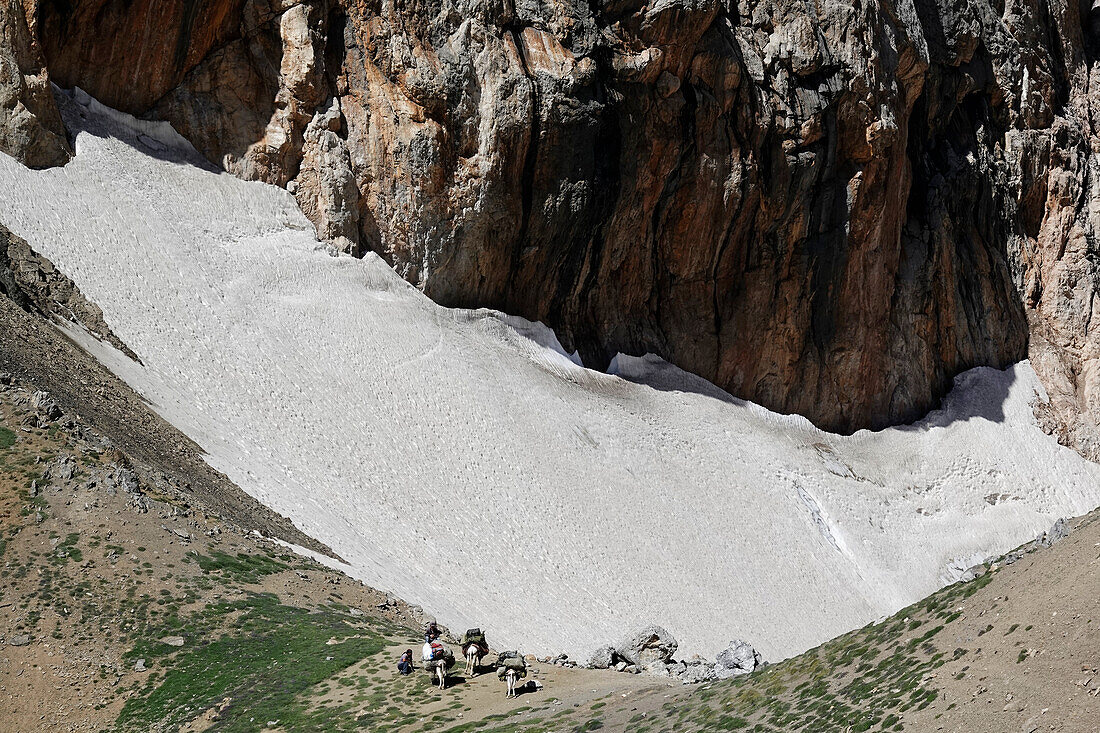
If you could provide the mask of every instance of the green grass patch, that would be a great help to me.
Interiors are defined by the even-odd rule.
[[[215,551],[209,556],[195,553],[195,557],[203,573],[219,573],[226,579],[244,583],[256,583],[262,577],[287,569],[288,565],[267,556],[238,553],[234,556],[220,551]]]
[[[148,685],[125,704],[116,723],[117,731],[141,731],[176,728],[229,697],[232,701],[221,714],[217,729],[221,731],[254,731],[270,720],[278,720],[284,730],[313,730],[312,717],[299,699],[302,693],[385,648],[383,638],[366,631],[356,634],[343,615],[329,611],[313,612],[281,604],[273,594],[250,594],[244,600],[210,606],[204,621],[212,624],[217,617],[234,616],[230,632],[209,640],[197,633],[188,633],[189,645],[177,650],[155,642],[146,642],[126,655],[129,659],[141,655],[149,660],[163,653],[164,676],[160,684]],[[178,626],[171,624],[164,634],[175,632]],[[340,643],[326,644],[332,638],[343,639]]]
[[[16,443],[17,439],[16,433],[5,427],[0,427],[0,449],[7,449],[12,447]]]

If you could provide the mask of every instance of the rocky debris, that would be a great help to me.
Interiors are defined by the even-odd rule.
[[[71,152],[63,125],[53,97],[49,78],[36,36],[27,21],[35,18],[20,2],[10,0],[0,5],[0,150],[32,168],[42,168],[63,165],[71,158]]]
[[[959,582],[968,582],[977,578],[981,577],[987,573],[987,567],[983,564],[979,564],[966,569],[959,577]]]
[[[609,669],[630,674],[642,673],[675,678],[686,684],[696,684],[715,679],[714,664],[698,655],[694,655],[688,660],[676,661],[672,658],[678,646],[677,640],[666,630],[659,626],[651,625],[632,635],[615,646],[600,647],[593,652],[584,666],[593,669]]]
[[[23,310],[36,313],[46,318],[78,323],[95,336],[140,363],[137,357],[113,332],[106,323],[99,307],[86,299],[70,278],[59,271],[50,260],[34,251],[27,243],[0,223],[0,294],[5,295]]]
[[[11,646],[25,646],[30,644],[31,640],[31,636],[28,634],[20,634],[9,637],[8,642]]]
[[[561,653],[556,656],[552,657],[535,658],[534,661],[535,661],[565,668],[575,668],[579,666],[577,663],[569,658],[568,654],[564,653]]]
[[[730,642],[729,646],[717,655],[714,667],[714,676],[720,680],[751,673],[764,664],[760,654],[748,643],[740,640],[735,640]]]
[[[72,480],[75,475],[77,466],[76,461],[73,456],[66,454],[62,454],[48,464],[42,474],[42,479],[45,484],[51,484],[56,486],[57,482],[67,482]]]
[[[1050,529],[1043,532],[1033,540],[1005,554],[999,561],[1005,565],[1011,565],[1026,555],[1040,548],[1047,548],[1069,535],[1071,528],[1064,518],[1059,518]]]
[[[1052,527],[1037,538],[1036,541],[1039,547],[1048,548],[1057,542],[1068,536],[1070,530],[1064,518],[1059,518],[1052,526]]]
[[[45,391],[38,391],[33,394],[31,401],[31,407],[37,413],[40,418],[51,422],[60,419],[63,415],[62,411],[55,401]]]
[[[669,675],[679,679],[685,684],[699,684],[716,679],[715,664],[697,655],[693,655],[690,659],[678,662],[669,668]]]
[[[114,496],[120,489],[127,495],[127,506],[137,513],[141,514],[148,513],[150,506],[149,501],[142,490],[136,474],[131,468],[123,465],[115,464],[113,469],[106,478],[107,493]],[[163,524],[161,528],[168,529]]]

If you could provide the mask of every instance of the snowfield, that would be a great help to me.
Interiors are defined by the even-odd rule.
[[[497,312],[442,309],[397,277],[381,260],[329,256],[287,191],[213,172],[168,126],[129,120],[77,92],[64,111],[79,154],[66,168],[33,172],[0,154],[0,220],[54,262],[101,308],[110,327],[143,359],[144,368],[83,333],[75,336],[207,451],[214,467],[344,557],[350,574],[424,607],[453,629],[482,626],[496,647],[581,655],[646,623],[661,623],[681,640],[681,652],[712,656],[732,638],[746,638],[770,660],[791,655],[921,598],[983,559],[1034,537],[1062,516],[1081,514],[1100,504],[1100,467],[1059,446],[1036,426],[1030,403],[1044,396],[1027,362],[1002,372],[983,368],[962,374],[942,408],[914,425],[844,437],[822,432],[800,417],[781,416],[740,400],[653,357],[617,357],[613,375],[586,370],[563,353],[548,329]]]

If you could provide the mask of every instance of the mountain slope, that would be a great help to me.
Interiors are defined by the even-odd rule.
[[[378,593],[235,526],[248,515],[216,516],[188,490],[115,448],[85,418],[52,407],[53,398],[6,374],[0,382],[0,706],[10,729],[44,731],[254,730],[285,731],[505,731],[858,730],[999,732],[1009,730],[1090,731],[1100,707],[1097,673],[1100,523],[1094,513],[1050,549],[1033,546],[985,567],[978,580],[953,585],[887,619],[742,679],[692,687],[654,677],[531,665],[543,688],[508,701],[493,674],[469,678],[457,673],[443,694],[420,672],[407,679],[396,675],[393,662],[402,649],[415,646],[421,614],[391,596]]]

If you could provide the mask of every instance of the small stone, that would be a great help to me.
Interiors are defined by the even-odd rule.
[[[141,672],[146,671],[145,660],[144,658],[136,660],[133,668],[135,672]]]
[[[21,635],[16,635],[9,638],[8,643],[13,646],[25,646],[31,643],[31,636],[28,634],[19,634]]]
[[[160,638],[160,642],[167,645],[175,647],[182,647],[185,643],[185,639],[180,636],[169,636],[161,639]]]

